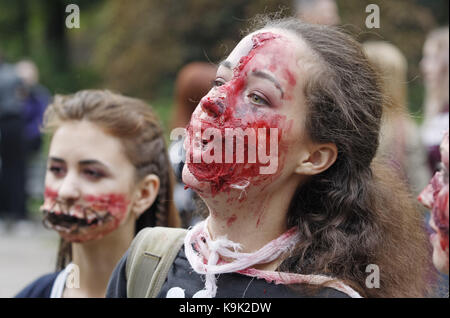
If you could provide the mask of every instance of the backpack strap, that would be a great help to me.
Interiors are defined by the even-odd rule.
[[[140,231],[131,244],[126,264],[127,290],[127,294],[129,298],[154,298],[158,295],[167,276],[170,268],[184,241],[187,230],[178,228],[153,227],[151,228],[146,228]]]

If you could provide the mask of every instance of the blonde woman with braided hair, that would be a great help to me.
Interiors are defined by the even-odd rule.
[[[181,224],[172,200],[173,177],[171,172],[163,134],[157,118],[149,106],[140,100],[101,90],[85,90],[69,96],[56,96],[54,101],[48,108],[44,117],[44,130],[52,135],[48,158],[48,164],[45,182],[45,197],[41,210],[44,216],[44,226],[57,231],[61,238],[57,262],[57,272],[43,276],[25,288],[16,297],[104,297],[109,277],[115,265],[127,249],[136,234],[144,227],[155,226],[177,227]],[[67,284],[68,278],[72,279],[72,284]]]

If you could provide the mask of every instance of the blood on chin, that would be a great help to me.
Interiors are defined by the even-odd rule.
[[[183,182],[186,186],[186,188],[190,188],[200,194],[210,192],[210,185],[208,182],[204,181],[199,181],[191,172],[186,163],[183,168],[182,176]]]
[[[86,227],[79,230],[73,233],[69,232],[70,233],[58,231],[60,236],[67,241],[74,243],[83,243],[89,241],[97,240],[102,238],[117,229],[121,222],[110,221],[100,226],[94,226],[96,225]]]
[[[191,163],[184,166],[182,175],[185,188],[190,188],[197,192],[198,195],[203,198],[214,197],[220,193],[223,194],[225,193],[231,196],[235,196],[240,202],[246,199],[248,188],[250,186],[259,186],[268,183],[263,181],[273,178],[273,175],[260,175],[253,172],[257,168],[251,165],[235,164],[216,164],[212,163],[206,164],[195,164]]]

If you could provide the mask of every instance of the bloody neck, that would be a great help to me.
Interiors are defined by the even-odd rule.
[[[230,192],[216,195],[212,198],[203,198],[210,211],[209,222],[209,230],[213,239],[226,235],[229,240],[241,244],[243,248],[242,252],[248,253],[258,250],[267,243],[279,236],[288,229],[287,220],[287,214],[290,201],[294,193],[296,187],[293,185],[298,184],[297,178],[293,178],[282,185],[279,185],[277,190],[267,188],[266,190],[256,189],[251,189],[244,200],[239,200],[240,191],[234,190]]]

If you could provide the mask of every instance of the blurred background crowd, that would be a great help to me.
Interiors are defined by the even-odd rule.
[[[192,111],[200,99],[209,89],[215,75],[215,65],[228,54],[241,37],[243,31],[251,28],[251,18],[259,14],[278,12],[282,16],[296,16],[308,22],[341,26],[361,42],[369,58],[383,78],[386,97],[385,114],[379,155],[385,157],[409,183],[412,192],[416,197],[439,167],[439,146],[444,130],[448,130],[449,92],[449,53],[448,0],[336,0],[254,0],[250,1],[230,0],[226,1],[194,0],[139,0],[135,1],[115,0],[73,0],[35,1],[29,0],[1,1],[0,3],[0,231],[13,232],[27,227],[29,222],[40,220],[39,207],[43,199],[45,166],[48,139],[38,131],[45,109],[54,94],[66,94],[89,88],[104,88],[147,100],[158,113],[166,129],[167,140],[171,129],[186,126]],[[190,214],[194,208],[190,193],[185,191],[181,182],[175,193],[176,205],[185,216],[185,227],[191,223]],[[80,7],[80,28],[67,29],[65,22],[67,15],[66,6],[74,2]],[[380,28],[366,28],[366,7],[370,4],[378,4],[380,11]],[[174,163],[175,172],[179,177],[180,166]]]

